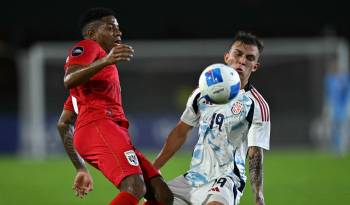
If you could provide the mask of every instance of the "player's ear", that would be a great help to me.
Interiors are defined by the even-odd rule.
[[[229,54],[228,52],[225,52],[224,57],[224,61],[227,65],[228,64]]]
[[[253,72],[257,71],[260,67],[260,65],[261,65],[258,61],[254,66],[252,70],[252,72]]]
[[[96,36],[95,33],[96,33],[93,29],[89,29],[88,31],[87,29],[87,35],[90,39],[95,40],[96,40]]]
[[[94,40],[96,40],[97,26],[97,24],[95,23],[91,23],[87,25],[86,28],[86,36],[91,39]]]

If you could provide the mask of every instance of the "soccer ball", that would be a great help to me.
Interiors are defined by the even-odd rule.
[[[228,66],[223,64],[213,64],[204,69],[204,70],[201,74],[199,80],[199,88],[202,96],[203,96],[208,100],[215,104],[223,104],[227,103],[233,99],[237,96],[240,89],[240,80],[239,75],[234,68]]]

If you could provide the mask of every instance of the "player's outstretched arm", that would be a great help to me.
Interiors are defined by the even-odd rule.
[[[70,159],[77,171],[77,173],[74,182],[73,188],[77,196],[81,197],[81,198],[93,189],[93,180],[86,167],[84,161],[76,151],[73,146],[73,139],[74,125],[76,117],[75,113],[69,110],[64,109],[59,119],[57,126],[60,135],[66,151]]]
[[[259,147],[251,146],[253,147],[249,147],[248,151],[249,169],[250,181],[256,205],[264,205],[263,184],[263,149]]]
[[[183,122],[181,120],[177,125],[169,134],[164,144],[162,149],[156,158],[153,164],[156,168],[160,169],[181,147],[185,142],[188,135],[188,134],[192,128],[193,127]]]
[[[70,89],[75,87],[81,84],[86,82],[97,73],[105,67],[109,65],[114,64],[120,61],[128,61],[133,57],[134,51],[132,47],[124,44],[120,44],[112,48],[108,55],[100,59],[95,61],[89,65],[85,66],[75,65],[69,66],[66,71],[64,78],[64,84],[65,88]]]

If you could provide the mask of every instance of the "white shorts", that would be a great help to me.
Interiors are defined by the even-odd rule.
[[[219,202],[225,205],[237,205],[241,196],[241,192],[237,190],[237,187],[231,178],[227,176],[219,177],[214,181],[205,185],[197,187],[193,187],[187,180],[183,175],[181,175],[172,180],[167,183],[174,195],[174,205],[204,205],[210,202],[215,201]]]

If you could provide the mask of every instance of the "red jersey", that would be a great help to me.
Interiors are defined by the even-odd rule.
[[[69,95],[64,103],[64,109],[69,110],[75,113],[76,114],[80,113],[79,112],[78,103],[80,107],[81,105],[81,103],[79,103],[76,97],[72,95],[72,93],[69,94],[71,95]]]
[[[121,90],[118,72],[116,65],[112,64],[107,66],[91,77],[89,81],[70,90],[79,100],[79,112],[76,124],[76,129],[77,129],[86,124],[99,119],[107,118],[116,121],[127,121],[122,107]],[[108,54],[103,50],[99,44],[92,40],[88,39],[79,42],[71,49],[70,49],[68,58],[64,67],[66,72],[67,68],[72,65],[77,65],[86,66],[101,58],[105,57]]]
[[[73,112],[75,112],[74,109],[72,101],[72,99],[71,95],[69,95],[64,103],[64,109],[69,110]]]

